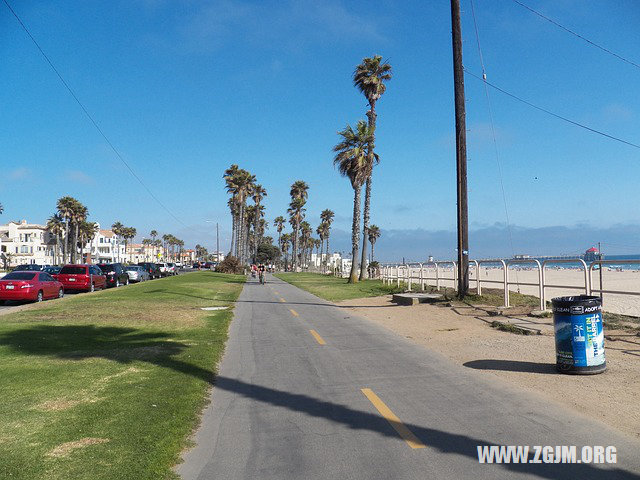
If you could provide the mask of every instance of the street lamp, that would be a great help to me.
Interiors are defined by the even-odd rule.
[[[219,263],[219,236],[219,225],[217,221],[209,220],[204,221],[207,223],[216,223],[216,261]]]

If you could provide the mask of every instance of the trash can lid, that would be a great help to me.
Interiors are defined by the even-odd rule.
[[[597,296],[579,295],[577,296],[573,296],[557,297],[552,299],[553,312],[560,313],[564,312],[569,313],[579,314],[587,311],[581,308],[579,312],[577,309],[572,309],[572,307],[592,307],[587,309],[590,311],[601,311],[601,298]]]

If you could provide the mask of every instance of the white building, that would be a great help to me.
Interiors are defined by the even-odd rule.
[[[89,253],[91,263],[105,263],[124,262],[126,261],[124,241],[111,230],[99,229],[92,241],[87,244],[83,250],[85,256]]]
[[[20,222],[12,221],[5,225],[0,225],[0,265],[4,266],[5,260],[8,266],[15,266],[23,264],[29,264],[50,265],[54,263],[54,254],[55,238],[46,230],[46,226],[37,224],[29,224],[25,219]]]

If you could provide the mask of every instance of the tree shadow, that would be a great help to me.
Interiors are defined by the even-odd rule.
[[[482,370],[493,370],[517,372],[549,374],[558,374],[555,368],[555,364],[542,363],[522,361],[489,359],[483,359],[481,360],[475,360],[464,363],[463,366],[470,368]]]
[[[173,357],[187,348],[182,344],[168,339],[170,335],[164,332],[143,332],[133,328],[99,327],[92,325],[66,326],[39,325],[15,330],[0,335],[0,344],[22,355],[39,355],[62,359],[104,358],[121,363],[141,361],[157,366],[171,369],[209,383],[220,389],[260,402],[344,425],[355,430],[369,431],[387,437],[400,440],[397,433],[385,419],[371,411],[362,411],[340,404],[315,398],[308,395],[293,393],[222,376],[215,377],[214,372]],[[505,469],[517,473],[529,473],[539,478],[562,480],[569,478],[592,479],[613,478],[629,480],[640,480],[640,475],[618,468],[605,470],[586,464],[545,464],[514,463],[510,464],[493,464],[497,468]],[[458,434],[414,424],[406,425],[427,447],[443,453],[460,455],[478,461],[478,446],[495,445],[495,441]],[[529,459],[533,459],[532,451]]]

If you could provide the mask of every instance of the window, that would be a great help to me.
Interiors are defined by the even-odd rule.
[[[20,246],[20,253],[29,253],[29,247],[25,245],[21,245],[23,246]]]
[[[47,273],[40,273],[39,276],[39,280],[45,282],[49,282],[56,281]]]

